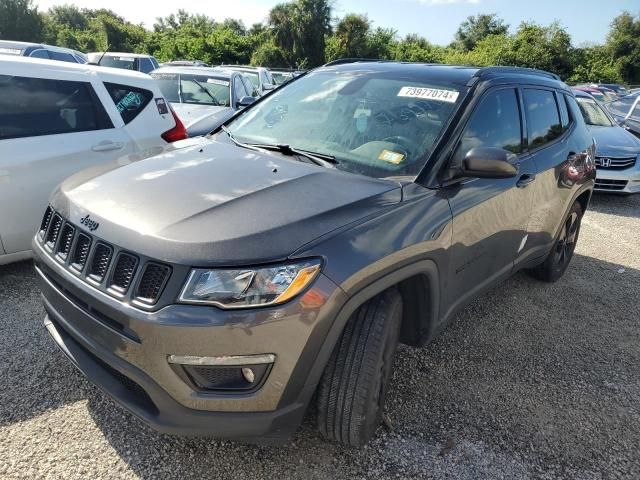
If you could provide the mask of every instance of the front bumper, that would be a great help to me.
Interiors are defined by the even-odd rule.
[[[624,194],[629,194],[640,193],[640,160],[633,167],[622,170],[603,169],[601,168],[597,169],[597,176],[594,191],[605,193]]]
[[[74,277],[35,245],[36,268],[47,313],[45,324],[53,339],[79,370],[127,409],[157,430],[167,433],[267,441],[287,439],[294,433],[302,418],[316,385],[307,380],[336,312],[345,300],[344,293],[322,274],[307,294],[283,306],[240,311],[225,311],[206,306],[170,305],[156,312],[143,312],[108,296]],[[230,355],[251,355],[275,353],[276,359],[265,381],[259,389],[246,393],[217,393],[203,391],[185,381],[167,361],[169,355],[225,356]],[[312,294],[313,302],[308,302],[308,294]]]

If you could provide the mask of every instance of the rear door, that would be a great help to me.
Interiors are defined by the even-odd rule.
[[[83,169],[113,160],[132,151],[132,146],[121,128],[115,128],[122,120],[110,118],[96,94],[92,82],[37,78],[3,73],[0,77],[0,234],[6,254],[29,250],[31,241],[47,204],[50,193],[65,178]]]
[[[536,171],[532,158],[524,149],[521,106],[518,91],[514,88],[497,87],[486,92],[476,105],[454,150],[450,166],[454,168],[460,167],[465,154],[474,147],[500,147],[513,153],[511,162],[519,168],[517,177],[502,179],[468,178],[456,185],[447,188],[453,219],[453,232],[448,291],[449,312],[511,273],[514,260],[526,236],[532,201],[532,191],[529,187]]]
[[[111,100],[108,108],[121,118],[124,123],[124,130],[143,156],[161,152],[166,144],[161,135],[175,126],[175,121],[169,110],[168,103],[158,90],[154,90],[117,83],[104,82],[104,86]]]
[[[564,94],[552,89],[536,86],[522,88],[522,93],[527,127],[528,149],[535,162],[538,171],[535,182],[531,187],[534,196],[532,214],[529,224],[527,238],[518,256],[517,263],[523,263],[546,255],[551,247],[556,229],[572,198],[573,191],[570,185],[563,183],[573,155],[578,154],[584,149],[584,145],[574,145],[576,139],[571,137],[570,132],[575,124],[574,113],[570,114]]]

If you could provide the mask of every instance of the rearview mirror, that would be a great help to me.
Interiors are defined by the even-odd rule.
[[[468,151],[463,160],[463,172],[465,176],[469,176],[483,178],[508,178],[516,176],[518,172],[518,168],[509,162],[510,157],[514,154],[501,148],[489,147],[477,147]]]
[[[244,96],[237,101],[237,105],[240,107],[245,107],[254,103],[256,99],[254,97],[248,96]]]

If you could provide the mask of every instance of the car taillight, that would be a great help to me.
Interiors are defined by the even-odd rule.
[[[170,111],[175,121],[175,126],[171,129],[160,135],[166,141],[170,143],[180,140],[186,139],[188,136],[186,128],[173,109],[169,106]]]

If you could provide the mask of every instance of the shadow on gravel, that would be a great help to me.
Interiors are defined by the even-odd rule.
[[[217,478],[324,478],[337,476],[356,478],[387,477],[523,478],[534,476],[584,478],[619,477],[640,478],[637,447],[640,443],[640,302],[640,271],[629,269],[619,274],[621,266],[577,254],[565,276],[554,285],[537,282],[522,272],[465,308],[436,340],[424,349],[399,348],[387,411],[394,430],[381,429],[367,449],[358,450],[326,443],[315,432],[313,415],[309,415],[292,443],[282,446],[254,446],[210,439],[188,439],[158,434],[121,409],[94,388],[88,394],[88,410],[110,444],[134,472],[142,478],[213,476]],[[73,388],[69,379],[64,388]]]
[[[28,261],[10,265],[0,266],[0,356],[2,363],[0,382],[0,426],[27,420],[44,412],[84,398],[86,394],[87,382],[77,375],[75,369],[50,339],[43,325],[44,312],[32,262]]]
[[[640,194],[625,196],[609,194],[595,193],[592,197],[590,204],[589,209],[599,213],[609,214],[635,218],[640,218]]]

